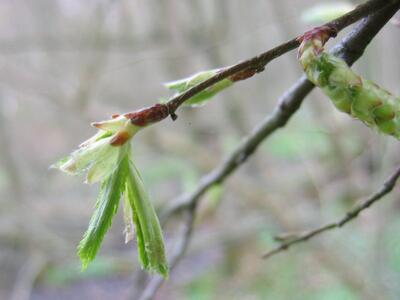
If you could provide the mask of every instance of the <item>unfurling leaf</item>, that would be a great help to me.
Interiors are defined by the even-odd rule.
[[[78,247],[78,254],[82,262],[83,269],[86,269],[88,265],[95,257],[106,233],[112,224],[112,220],[117,211],[121,195],[123,191],[125,182],[127,169],[124,165],[120,164],[120,166],[116,169],[112,175],[101,184],[100,191],[96,204],[95,210],[90,221],[89,226],[83,238]]]
[[[99,129],[98,133],[80,145],[78,149],[52,166],[71,175],[77,175],[86,173],[86,183],[101,182],[100,190],[92,217],[87,230],[78,247],[78,254],[82,262],[82,268],[86,269],[88,265],[95,257],[118,209],[120,199],[124,194],[124,206],[125,240],[127,242],[134,237],[133,224],[136,228],[139,257],[142,267],[147,270],[157,272],[163,276],[168,278],[168,264],[166,260],[164,243],[160,225],[153,206],[146,193],[140,176],[131,159],[130,152],[130,139],[141,129],[168,116],[169,112],[167,105],[157,104],[151,107],[122,115],[115,115],[112,119],[91,124]]]
[[[129,147],[127,142],[116,146],[112,144],[118,137],[124,134],[126,135],[126,142],[141,128],[131,123],[130,119],[120,116],[114,119],[91,124],[100,130],[92,137],[80,144],[79,148],[73,152],[67,157],[62,159],[50,167],[56,168],[71,175],[78,175],[86,173],[86,182],[89,183],[101,182],[109,177],[115,170],[124,156],[125,156]]]
[[[136,168],[131,160],[128,162],[129,171],[126,179],[125,196],[131,205],[136,232],[139,256],[140,261],[144,269],[157,272],[166,277],[168,277],[168,264],[166,260],[163,238],[159,221],[152,204],[146,192],[141,178]]]
[[[186,78],[164,84],[169,89],[177,92],[178,95],[184,92],[198,84],[216,75],[222,69],[215,69],[213,70],[203,71]],[[203,105],[215,95],[224,89],[232,85],[235,82],[229,78],[226,78],[222,80],[202,91],[198,93],[194,96],[185,101],[184,105],[195,106],[199,106]]]
[[[125,227],[123,232],[125,235],[125,243],[127,243],[134,239],[134,234],[135,234],[134,230],[133,217],[133,212],[130,204],[128,199],[125,195],[124,197],[123,208],[123,215],[124,223]]]

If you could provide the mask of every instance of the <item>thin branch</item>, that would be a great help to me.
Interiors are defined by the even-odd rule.
[[[305,97],[309,94],[314,87],[312,83],[307,80],[303,75],[279,100],[277,105],[272,113],[268,116],[246,137],[242,141],[234,151],[218,166],[212,171],[201,179],[199,184],[196,189],[192,192],[181,196],[166,209],[162,217],[164,219],[188,207],[198,200],[207,190],[215,184],[221,183],[233,172],[246,161],[248,157],[252,154],[263,141],[278,129],[285,126],[294,113],[298,110]],[[351,66],[363,53],[365,49],[373,38],[388,21],[398,9],[400,1],[397,1],[397,4],[389,6],[370,16],[365,18],[347,35],[343,39],[340,44],[333,48],[331,52],[336,55],[342,58]]]
[[[384,198],[383,197],[391,192],[395,186],[397,181],[400,176],[400,166],[384,183],[380,189],[375,193],[369,197],[363,202],[353,208],[352,210],[348,211],[344,217],[336,222],[329,223],[325,225],[312,230],[308,231],[302,233],[297,236],[292,236],[288,241],[284,242],[280,245],[264,254],[262,259],[266,259],[288,249],[292,246],[299,243],[305,242],[314,237],[323,233],[334,229],[339,228],[358,217],[361,212],[380,200]]]
[[[271,61],[288,52],[297,48],[300,43],[296,37],[252,58],[246,60],[229,67],[223,68],[223,70],[214,76],[189,89],[185,92],[178,95],[170,99],[166,104],[168,107],[172,119],[176,119],[175,110],[187,100],[202,91],[210,87],[216,83],[228,77],[238,73],[250,70],[254,70],[257,73],[262,72],[267,64]],[[393,1],[383,0],[371,0],[359,5],[355,9],[344,15],[332,21],[325,24],[325,25],[335,29],[338,32],[369,14],[397,2],[397,0]]]
[[[250,78],[255,74],[264,71],[266,65],[274,59],[300,46],[299,37],[296,37],[256,56],[229,67],[221,68],[219,72],[208,79],[203,81],[182,93],[171,98],[164,104],[157,103],[152,106],[130,113],[124,115],[129,116],[133,121],[133,117],[138,117],[140,113],[142,118],[150,116],[157,116],[148,123],[156,123],[170,116],[174,121],[177,118],[176,111],[180,105],[194,96],[212,86],[222,80],[229,77],[234,81],[242,80]],[[324,26],[330,27],[337,33],[346,27],[356,22],[367,15],[378,11],[394,3],[398,3],[399,0],[371,0],[359,5],[353,10],[346,14],[330,22],[325,23]]]
[[[267,138],[274,132],[285,125],[291,117],[299,108],[304,99],[314,87],[303,75],[280,99],[277,106],[270,116],[266,117],[263,122],[253,130],[253,132],[242,141],[233,153],[226,158],[220,165],[207,175],[203,177],[195,191],[179,198],[170,207],[166,209],[162,217],[164,222],[171,216],[176,213],[184,210],[188,211],[189,216],[185,223],[186,229],[182,238],[182,246],[174,254],[172,260],[171,270],[175,267],[178,262],[184,255],[190,240],[192,234],[196,208],[201,197],[211,187],[216,184],[220,183],[246,161],[247,158],[255,151],[259,144]],[[400,1],[396,1],[396,4],[389,6],[370,16],[363,19],[342,41],[333,51],[337,55],[345,59],[347,63],[352,64],[363,54],[364,50],[373,38],[390,19],[398,9]],[[156,293],[164,281],[158,277],[154,277],[149,282],[139,300],[148,300],[153,299]]]

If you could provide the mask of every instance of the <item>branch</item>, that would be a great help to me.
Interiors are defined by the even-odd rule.
[[[142,123],[149,124],[158,122],[170,116],[173,121],[177,119],[176,111],[178,107],[191,98],[222,80],[228,77],[234,82],[239,80],[243,80],[251,77],[257,73],[264,71],[266,65],[274,59],[296,48],[300,45],[299,36],[254,57],[229,67],[222,68],[215,75],[185,91],[169,99],[166,103],[162,104],[157,103],[151,106],[129,113],[123,115],[131,120],[135,125],[138,120]],[[380,10],[394,3],[398,3],[399,0],[370,0],[361,4],[348,13],[330,22],[323,25],[331,28],[337,33],[349,25],[354,23],[369,14]],[[144,124],[136,124],[142,126]]]
[[[400,166],[394,174],[387,179],[379,190],[375,193],[369,197],[363,202],[355,207],[351,210],[347,212],[343,218],[336,222],[329,223],[325,225],[309,231],[304,232],[295,237],[291,236],[289,240],[285,242],[273,249],[263,255],[263,259],[271,258],[270,257],[290,248],[292,246],[299,243],[305,242],[310,239],[325,232],[341,227],[358,217],[359,214],[364,210],[368,208],[373,204],[381,199],[392,191],[397,181],[400,176]]]
[[[188,217],[185,223],[186,229],[183,235],[181,245],[175,252],[171,261],[171,271],[183,256],[191,238],[197,205],[202,195],[211,187],[215,184],[220,183],[246,161],[247,158],[255,151],[259,144],[267,138],[274,132],[285,125],[291,117],[299,108],[304,99],[314,87],[307,79],[303,76],[281,97],[276,108],[274,110],[271,115],[267,117],[254,129],[252,133],[243,140],[232,154],[227,157],[220,165],[207,175],[202,178],[199,185],[192,193],[186,194],[179,198],[170,207],[166,209],[162,217],[164,222],[171,216],[176,213],[185,210],[188,212]],[[396,4],[391,5],[370,16],[363,19],[342,41],[338,46],[333,49],[334,53],[346,60],[347,63],[352,64],[363,54],[364,50],[372,39],[389,20],[398,9],[400,1],[396,1]],[[145,288],[139,300],[152,300],[163,282],[162,278],[156,277],[151,279]]]
[[[224,161],[211,172],[203,177],[197,187],[192,193],[184,194],[169,206],[165,210],[162,220],[169,216],[187,208],[195,202],[211,187],[215,184],[221,183],[233,172],[246,161],[249,156],[256,150],[259,145],[263,141],[278,129],[285,126],[294,113],[298,110],[305,97],[309,94],[314,87],[312,83],[307,80],[303,75],[279,100],[277,105],[271,115],[267,116],[239,145]],[[389,6],[368,17],[364,18],[349,34],[344,37],[340,44],[333,48],[332,52],[339,57],[343,58],[351,66],[363,53],[365,49],[373,38],[390,19],[398,9],[400,1],[397,1],[397,3]]]
[[[251,71],[258,73],[262,72],[267,64],[274,59],[292,50],[296,49],[299,45],[298,37],[296,37],[256,56],[229,67],[223,68],[223,70],[214,76],[189,89],[185,92],[170,99],[166,104],[173,120],[176,120],[175,110],[187,100],[202,91],[210,87],[220,81],[228,77],[242,72]],[[355,9],[344,15],[332,21],[323,25],[325,25],[335,29],[338,32],[369,14],[383,8],[392,3],[397,3],[397,0],[371,0],[359,5]]]

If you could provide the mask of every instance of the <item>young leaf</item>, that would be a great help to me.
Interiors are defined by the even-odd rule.
[[[130,159],[130,140],[140,129],[163,119],[169,115],[169,111],[167,105],[157,104],[153,106],[122,115],[113,115],[111,119],[91,124],[100,130],[93,136],[81,144],[78,149],[52,166],[71,175],[87,174],[86,183],[101,182],[100,192],[97,200],[95,209],[87,230],[78,247],[78,254],[81,259],[83,269],[87,268],[88,264],[94,259],[118,209],[121,196],[125,191],[124,205],[125,237],[127,243],[133,236],[133,222],[136,227],[140,261],[143,267],[148,270],[155,271],[166,277],[168,276],[168,267],[165,256],[164,245],[160,225],[153,207],[144,190],[143,184],[137,171]]]
[[[125,196],[123,200],[123,216],[125,228],[124,229],[125,239],[125,243],[127,243],[133,240],[135,232],[134,233],[133,214],[132,209],[130,204],[128,198]]]
[[[165,85],[168,89],[173,90],[180,93],[185,91],[190,88],[208,79],[217,74],[220,70],[221,69],[214,69],[212,70],[202,71],[190,76],[189,77],[170,82],[166,83],[165,84]]]
[[[179,94],[184,92],[198,84],[210,78],[218,73],[221,69],[215,69],[213,70],[203,71],[195,74],[187,78],[182,79],[175,81],[164,84],[168,89],[176,91]],[[215,95],[224,89],[232,85],[233,81],[227,78],[220,81],[206,89],[200,92],[186,101],[185,100],[185,105],[194,106],[199,106],[203,105]]]
[[[110,150],[108,151],[107,155],[101,158],[94,161],[87,171],[86,182],[87,183],[103,182],[119,165],[120,161],[126,156],[130,148],[128,144],[119,147],[109,146]]]
[[[111,137],[106,137],[97,140],[93,140],[89,143],[82,144],[78,149],[71,153],[68,158],[64,158],[52,166],[53,168],[57,168],[71,175],[77,175],[85,172],[92,164],[109,156],[113,152],[118,152],[119,149],[114,148],[110,145],[110,141]]]
[[[89,226],[83,238],[78,247],[78,254],[82,262],[82,268],[86,269],[88,265],[95,257],[99,249],[103,239],[106,233],[112,224],[112,220],[117,211],[121,194],[123,191],[127,170],[127,165],[121,162],[117,169],[113,173],[112,175],[101,184],[100,192],[96,204],[96,208],[90,221]]]
[[[121,163],[128,164],[129,170],[126,176],[126,185],[125,196],[131,205],[136,232],[138,245],[139,259],[144,269],[157,272],[163,276],[168,278],[168,264],[166,260],[164,245],[161,229],[158,218],[156,214],[153,206],[144,188],[142,180],[137,170],[132,161],[127,158]]]
[[[73,152],[67,157],[52,165],[51,168],[56,168],[71,175],[77,175],[86,173],[86,183],[102,182],[112,174],[128,150],[128,145],[126,142],[131,139],[133,135],[137,133],[141,127],[132,124],[131,120],[124,116],[119,116],[108,120],[92,123],[92,126],[96,127],[100,130],[93,136],[79,145],[78,149]]]

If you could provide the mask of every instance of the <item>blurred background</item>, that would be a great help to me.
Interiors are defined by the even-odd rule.
[[[76,247],[86,229],[99,187],[82,184],[83,179],[69,177],[48,167],[94,133],[89,122],[108,118],[111,114],[135,110],[171,95],[161,84],[207,69],[230,65],[264,51],[314,26],[304,14],[317,4],[330,2],[317,0],[290,1],[193,0],[189,1],[125,0],[101,1],[57,0],[21,1],[2,0],[0,6],[0,299],[23,300],[36,299],[137,299],[142,287],[135,242],[124,244],[122,213],[119,212],[96,260],[85,272],[81,272]],[[314,91],[288,125],[265,142],[251,159],[221,186],[216,187],[202,199],[192,241],[188,253],[159,292],[156,299],[340,299],[400,299],[400,194],[398,189],[346,227],[326,234],[265,261],[260,256],[275,245],[273,237],[282,233],[302,231],[338,219],[358,201],[377,190],[400,162],[398,142],[392,138],[381,136],[336,110],[320,92]],[[212,170],[274,107],[279,97],[302,74],[294,51],[268,64],[266,71],[225,91],[203,108],[179,108],[177,122],[167,120],[139,134],[133,147],[134,155],[155,205],[160,209],[184,192],[193,190],[201,176]],[[400,96],[400,28],[389,23],[374,40],[355,67],[361,74]],[[173,249],[181,229],[178,219],[164,228],[169,252]]]

